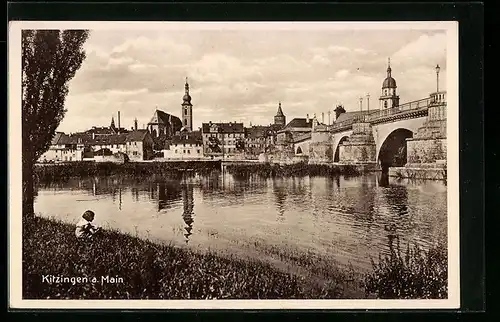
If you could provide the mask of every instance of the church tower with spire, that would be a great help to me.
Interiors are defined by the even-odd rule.
[[[182,109],[181,113],[182,127],[188,131],[191,132],[193,128],[193,119],[191,97],[189,93],[189,86],[187,77],[186,76],[185,90],[185,94],[183,97]]]
[[[399,97],[396,92],[397,84],[396,86],[396,81],[391,74],[392,70],[390,64],[390,57],[388,60],[387,76],[383,82],[381,95],[379,99],[380,103],[380,109],[384,109],[397,107],[399,104]]]
[[[280,127],[284,127],[286,124],[286,117],[283,112],[281,106],[281,102],[279,102],[278,110],[276,115],[274,117],[274,121],[275,125],[279,125]]]
[[[111,129],[115,129],[116,128],[115,125],[114,118],[113,116],[111,122],[110,127]]]

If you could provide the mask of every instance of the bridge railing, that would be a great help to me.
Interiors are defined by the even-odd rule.
[[[352,124],[356,122],[361,120],[359,116],[356,116],[352,118],[344,121],[334,123],[334,124],[328,127],[328,130],[336,130],[341,129],[352,126]]]
[[[353,123],[362,122],[370,122],[401,113],[408,111],[417,110],[427,108],[432,104],[437,102],[431,97],[426,98],[422,99],[405,103],[393,108],[378,110],[361,115],[357,115],[347,120],[341,122],[337,122],[327,128],[332,131],[336,131],[350,127]]]
[[[376,111],[365,116],[365,121],[368,122],[378,119],[390,116],[401,113],[407,111],[416,110],[426,108],[428,108],[431,102],[431,98],[426,98],[414,101],[405,103],[393,108],[385,109]]]

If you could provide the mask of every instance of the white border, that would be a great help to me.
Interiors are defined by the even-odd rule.
[[[9,307],[23,309],[197,309],[427,309],[455,309],[460,307],[459,241],[459,156],[458,141],[459,135],[458,120],[458,22],[274,22],[104,22],[14,21],[9,23],[8,44],[8,82],[9,88],[8,107],[9,191],[9,209],[8,224],[9,246],[9,271],[8,275]],[[225,29],[240,30],[244,29],[261,30],[275,29],[282,30],[321,30],[416,29],[440,29],[447,32],[447,84],[448,116],[447,128],[448,214],[448,270],[449,278],[448,299],[444,300],[263,300],[71,300],[22,300],[22,221],[21,124],[21,69],[20,42],[22,29],[68,29],[123,30],[129,29],[153,30],[216,30]]]

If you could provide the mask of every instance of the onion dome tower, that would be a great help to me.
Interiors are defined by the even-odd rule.
[[[382,87],[382,91],[381,95],[379,99],[380,103],[380,109],[384,109],[397,107],[399,104],[399,97],[396,92],[397,87],[395,79],[391,76],[392,70],[390,64],[390,57],[388,60],[387,76],[383,82]]]
[[[181,114],[182,124],[183,128],[190,132],[192,131],[193,125],[193,119],[191,97],[189,93],[189,86],[187,77],[186,76],[185,89],[185,94],[183,97],[182,109]]]

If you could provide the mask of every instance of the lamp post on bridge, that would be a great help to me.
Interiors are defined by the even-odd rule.
[[[440,67],[438,63],[435,68],[436,72],[437,80],[437,88],[436,93],[440,92],[439,91],[439,77]]]
[[[359,97],[360,107],[360,114],[358,118],[358,120],[359,122],[363,120],[364,120],[362,111],[363,111],[362,107],[363,97],[361,96]]]

